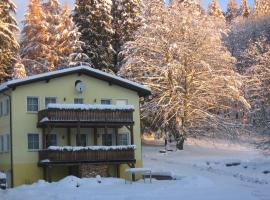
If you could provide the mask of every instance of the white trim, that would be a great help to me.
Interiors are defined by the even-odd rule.
[[[26,113],[33,114],[39,113],[38,112],[40,109],[40,97],[38,96],[27,96],[26,99]],[[28,100],[27,102],[28,98],[37,98],[38,100],[38,110],[36,111],[28,111]]]

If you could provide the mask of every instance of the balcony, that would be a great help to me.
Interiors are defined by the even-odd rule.
[[[108,125],[112,124],[131,125],[133,124],[133,114],[134,108],[131,106],[100,105],[70,104],[49,104],[48,108],[38,112],[38,125],[39,127],[43,126],[47,124],[62,125],[72,125],[79,123],[82,125],[98,125],[96,124],[104,125],[104,124]]]
[[[104,163],[110,164],[115,163],[115,164],[128,163],[135,163],[135,145],[128,145],[126,146],[101,146],[79,147],[49,147],[49,149],[41,150],[39,152],[39,166],[57,165],[62,164],[75,165],[83,163],[91,163],[95,164]]]

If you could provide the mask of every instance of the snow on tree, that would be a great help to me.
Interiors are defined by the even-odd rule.
[[[152,120],[152,127],[161,127],[166,131],[173,133],[177,141],[177,147],[182,150],[185,138],[196,135],[205,135],[209,136],[215,133],[225,133],[232,136],[235,125],[231,121],[219,114],[219,112],[228,109],[232,102],[236,102],[245,108],[250,107],[241,93],[240,87],[242,83],[240,75],[234,71],[234,64],[235,60],[222,44],[220,32],[216,28],[215,21],[204,14],[193,6],[185,7],[180,3],[174,2],[169,6],[165,5],[162,0],[151,0],[147,4],[145,13],[147,17],[145,26],[137,33],[134,41],[127,43],[122,53],[125,55],[125,64],[121,70],[121,74],[132,79],[143,83],[152,88],[154,94],[142,104],[143,112],[143,117]]]
[[[71,14],[68,8],[69,7],[66,3],[61,10],[60,19],[61,19],[59,24],[55,27],[55,31],[58,33],[56,38],[55,39],[55,44],[52,48],[53,51],[54,49],[54,54],[58,55],[58,61],[55,65],[56,69],[66,67],[78,65],[80,63],[85,63],[90,62],[90,61],[87,55],[83,53],[82,46],[85,44],[79,40],[80,38],[80,34],[72,19],[70,15]]]
[[[265,126],[270,127],[270,116],[269,118],[270,110],[270,87],[269,89],[270,81],[270,46],[269,39],[265,35],[261,36],[253,42],[251,42],[246,50],[243,54],[244,62],[246,70],[245,69],[246,83],[246,90],[247,96],[252,104],[252,110],[254,114],[252,118],[254,124],[261,126],[261,125]]]
[[[27,75],[37,74],[48,71],[47,66],[47,57],[49,49],[48,50],[47,41],[48,39],[46,22],[44,13],[41,5],[40,0],[31,0],[28,6],[28,9],[24,17],[23,24],[23,29],[21,35],[21,42],[20,55],[23,63],[26,69]]]
[[[14,66],[13,73],[12,75],[13,79],[18,79],[26,77],[26,72],[25,67],[21,61],[20,57],[19,59],[18,57],[16,64]]]
[[[208,8],[208,14],[211,16],[218,17],[216,18],[224,19],[224,15],[221,8],[220,7],[219,2],[218,4],[218,0],[211,0],[211,1]]]
[[[229,0],[228,3],[227,7],[227,11],[225,15],[226,20],[229,24],[230,23],[239,15],[239,7],[236,1],[237,0]]]
[[[255,6],[253,15],[258,16],[265,16],[270,14],[270,1],[268,0],[255,0]]]
[[[242,0],[241,7],[240,6],[241,15],[244,17],[249,17],[251,11],[250,10],[249,4],[248,4],[247,0]]]
[[[104,70],[114,70],[113,60],[113,56],[115,52],[113,48],[112,41],[113,35],[114,33],[112,25],[112,19],[113,19],[111,14],[112,10],[112,4],[111,0],[95,0],[91,1],[83,0],[76,0],[75,4],[75,8],[73,12],[73,19],[81,34],[80,40],[84,43],[83,50],[86,55],[90,58],[93,64],[93,67]]]
[[[112,8],[113,22],[114,35],[113,36],[113,45],[115,52],[114,60],[114,64],[115,68],[118,68],[121,61],[121,58],[119,58],[119,53],[121,49],[125,42],[133,40],[133,36],[135,31],[137,31],[139,27],[143,26],[143,18],[142,14],[143,8],[143,2],[140,0],[114,0]]]
[[[8,79],[11,78],[12,69],[12,65],[14,64],[16,57],[16,53],[19,46],[15,35],[18,31],[17,23],[15,19],[12,14],[14,14],[16,10],[16,7],[14,3],[10,0],[4,0],[0,2],[0,82]]]
[[[57,51],[59,47],[58,45],[58,41],[61,36],[62,33],[57,30],[61,22],[61,6],[58,0],[47,0],[42,4],[42,8],[44,12],[45,16],[47,35],[46,43],[45,43],[48,48],[47,57],[47,71],[54,71],[59,63],[60,61],[60,56],[58,52]]]

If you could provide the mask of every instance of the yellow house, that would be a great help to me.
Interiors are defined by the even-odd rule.
[[[41,178],[50,181],[54,181],[69,175],[75,175],[81,177],[92,177],[98,174],[104,176],[123,177],[125,167],[142,167],[140,128],[140,117],[139,98],[151,94],[150,89],[137,83],[89,67],[81,66],[31,76],[26,78],[9,81],[0,85],[0,171],[5,172],[8,178],[8,182],[11,187],[34,182]]]

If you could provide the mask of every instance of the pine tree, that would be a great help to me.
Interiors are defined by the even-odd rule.
[[[246,18],[247,17],[249,17],[250,13],[250,8],[248,3],[247,0],[242,0],[241,9],[240,7],[241,15]]]
[[[90,61],[87,55],[83,53],[82,46],[85,44],[79,40],[80,38],[80,34],[75,26],[75,25],[70,15],[70,12],[67,4],[65,4],[62,9],[61,14],[61,22],[56,28],[57,33],[59,33],[59,37],[57,38],[56,43],[57,44],[55,48],[55,50],[58,52],[54,52],[59,55],[59,63],[57,64],[57,68],[61,68],[64,67],[77,65],[80,63],[90,63]]]
[[[208,13],[211,17],[212,16],[219,18],[224,19],[224,15],[219,5],[218,0],[212,0],[210,4],[209,5],[208,9]]]
[[[21,61],[20,57],[19,59],[18,57],[17,62],[14,66],[13,73],[12,75],[13,79],[18,79],[26,77],[26,72],[25,67]]]
[[[254,13],[255,16],[262,16],[269,15],[270,13],[270,1],[268,0],[255,0],[255,4]]]
[[[121,62],[121,59],[119,55],[119,53],[125,42],[130,41],[134,39],[134,32],[138,30],[138,28],[142,26],[143,24],[143,18],[142,14],[143,6],[143,2],[140,0],[114,0],[113,3],[112,11],[113,15],[113,27],[114,31],[113,42],[113,46],[115,51],[114,64],[117,68]]]
[[[16,7],[14,3],[10,0],[4,0],[0,2],[0,82],[8,79],[11,78],[12,72],[12,66],[14,63],[16,59],[16,53],[19,46],[15,35],[18,30],[17,23],[15,19],[12,15],[16,12]]]
[[[229,23],[233,21],[239,14],[239,8],[237,3],[236,0],[229,0],[228,2],[226,15],[225,16],[227,22]]]
[[[82,47],[84,52],[91,60],[95,68],[106,70],[111,70],[115,71],[113,61],[113,56],[115,52],[113,48],[112,41],[113,36],[112,19],[111,10],[112,12],[112,2],[109,0],[94,0],[90,1],[86,0],[76,0],[75,5],[73,16],[74,21],[78,28],[81,35],[80,40],[86,44]]]
[[[24,66],[26,66],[26,71],[28,75],[37,74],[48,71],[47,66],[48,61],[47,60],[47,56],[49,51],[47,45],[47,40],[48,40],[46,23],[45,19],[45,15],[43,11],[39,0],[31,0],[29,4],[28,9],[25,15],[25,18],[23,22],[24,28],[23,26],[22,35],[20,53]]]
[[[58,46],[58,42],[57,42],[61,36],[62,33],[57,30],[57,27],[60,26],[61,20],[61,8],[60,3],[56,0],[48,0],[42,4],[42,7],[45,14],[46,27],[47,31],[47,37],[46,44],[48,48],[47,57],[47,71],[51,71],[55,70],[59,62],[60,62],[59,53],[57,53]]]

